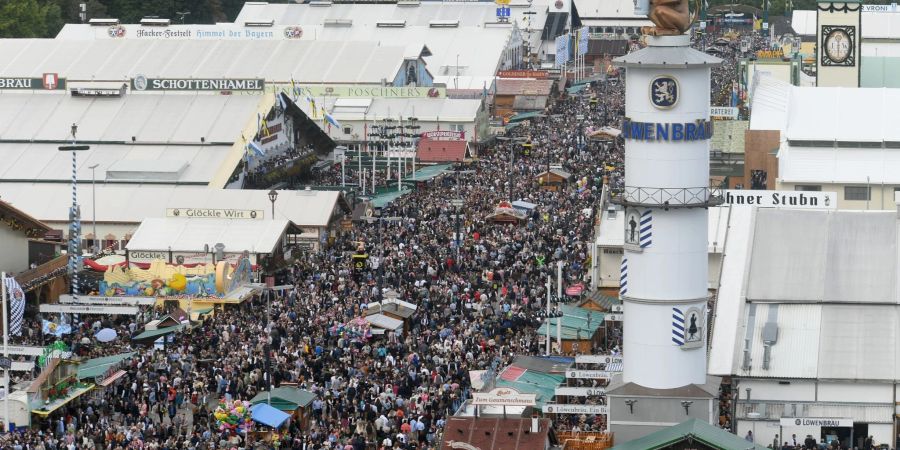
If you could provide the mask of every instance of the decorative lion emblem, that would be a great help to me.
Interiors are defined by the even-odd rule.
[[[678,97],[678,85],[676,80],[670,76],[661,76],[654,78],[651,82],[651,101],[654,106],[661,109],[667,109],[672,107],[677,103]]]

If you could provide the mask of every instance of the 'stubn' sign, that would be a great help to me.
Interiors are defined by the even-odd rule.
[[[806,191],[773,191],[751,190],[725,190],[724,204],[733,205],[796,209],[837,209],[836,192]]]

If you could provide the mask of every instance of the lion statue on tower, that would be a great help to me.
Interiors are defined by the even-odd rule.
[[[650,11],[648,17],[656,26],[654,27],[646,27],[643,32],[649,35],[681,35],[689,29],[695,18],[691,16],[689,9],[689,0],[650,0]]]

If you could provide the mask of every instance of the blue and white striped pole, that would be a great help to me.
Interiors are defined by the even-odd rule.
[[[71,229],[72,251],[69,260],[71,266],[72,274],[71,294],[76,303],[78,299],[78,288],[79,284],[78,275],[78,256],[80,247],[78,240],[80,225],[80,219],[77,206],[77,151],[72,149],[72,218]],[[73,140],[72,144],[74,147],[76,141],[75,134],[76,128],[73,126]]]
[[[73,124],[71,128],[72,144],[59,146],[58,151],[71,151],[72,155],[72,170],[71,174],[72,192],[72,205],[70,211],[70,223],[69,259],[68,263],[71,277],[71,294],[73,299],[77,300],[78,290],[79,285],[78,272],[80,257],[80,232],[81,228],[77,197],[77,151],[89,150],[91,146],[85,145],[76,145],[77,124]]]

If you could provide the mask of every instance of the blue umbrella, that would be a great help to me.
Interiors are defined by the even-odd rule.
[[[115,340],[117,337],[117,332],[110,328],[105,328],[100,330],[95,334],[95,338],[100,342],[106,343]]]

